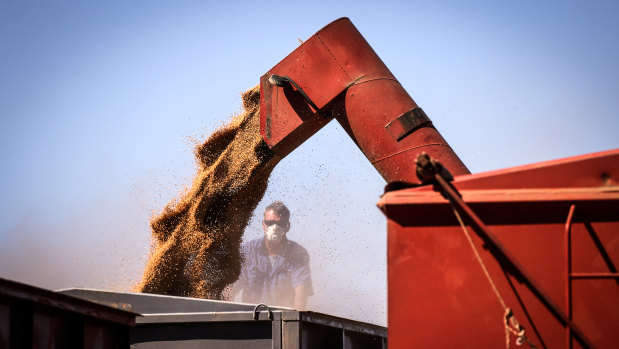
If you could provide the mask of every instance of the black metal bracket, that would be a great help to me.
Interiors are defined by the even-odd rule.
[[[267,79],[272,85],[284,88],[291,85],[299,92],[309,105],[319,114],[326,118],[330,118],[333,116],[329,112],[321,111],[317,106],[311,99],[296,82],[287,76],[281,76],[273,74]]]
[[[436,175],[439,175],[447,181],[452,181],[453,177],[449,171],[439,162],[431,158],[426,152],[421,152],[417,157],[415,161],[416,167],[416,174],[423,184],[434,182]]]
[[[395,119],[388,123],[385,127],[391,136],[398,142],[410,134],[415,130],[422,126],[426,126],[431,123],[431,121],[425,112],[420,108],[416,108],[404,113]]]
[[[256,306],[253,311],[253,320],[258,320],[259,316],[259,311],[258,311],[260,307],[265,307],[268,312],[268,318],[269,320],[273,320],[273,315],[271,309],[266,305],[261,303],[261,304],[256,305]]]

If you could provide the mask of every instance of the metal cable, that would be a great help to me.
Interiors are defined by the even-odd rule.
[[[450,200],[451,207],[473,251],[475,256],[492,288],[496,296],[504,310],[504,320],[503,322],[505,330],[506,349],[510,349],[510,333],[514,333],[517,337],[517,344],[520,345],[527,342],[531,348],[538,348],[524,335],[524,328],[522,328],[513,314],[512,310],[507,306],[490,274],[477,249],[461,217],[453,203]]]

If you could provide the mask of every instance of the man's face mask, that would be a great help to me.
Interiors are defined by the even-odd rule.
[[[280,226],[276,224],[272,224],[267,227],[266,232],[266,236],[270,243],[279,244],[283,239],[286,233],[287,232],[285,228]]]

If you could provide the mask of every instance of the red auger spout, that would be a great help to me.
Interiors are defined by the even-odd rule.
[[[429,118],[404,89],[348,18],[341,18],[324,27],[274,67],[261,77],[261,135],[270,148],[280,156],[285,156],[301,144],[335,117],[377,170],[387,182],[402,181],[419,184],[414,171],[414,160],[420,152],[424,152],[438,160],[455,176],[470,172],[432,124]]]

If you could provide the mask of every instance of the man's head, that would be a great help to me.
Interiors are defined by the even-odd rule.
[[[267,239],[270,243],[279,244],[284,239],[285,235],[290,229],[290,212],[286,206],[280,201],[275,201],[266,208],[264,213],[262,225],[264,231]]]

